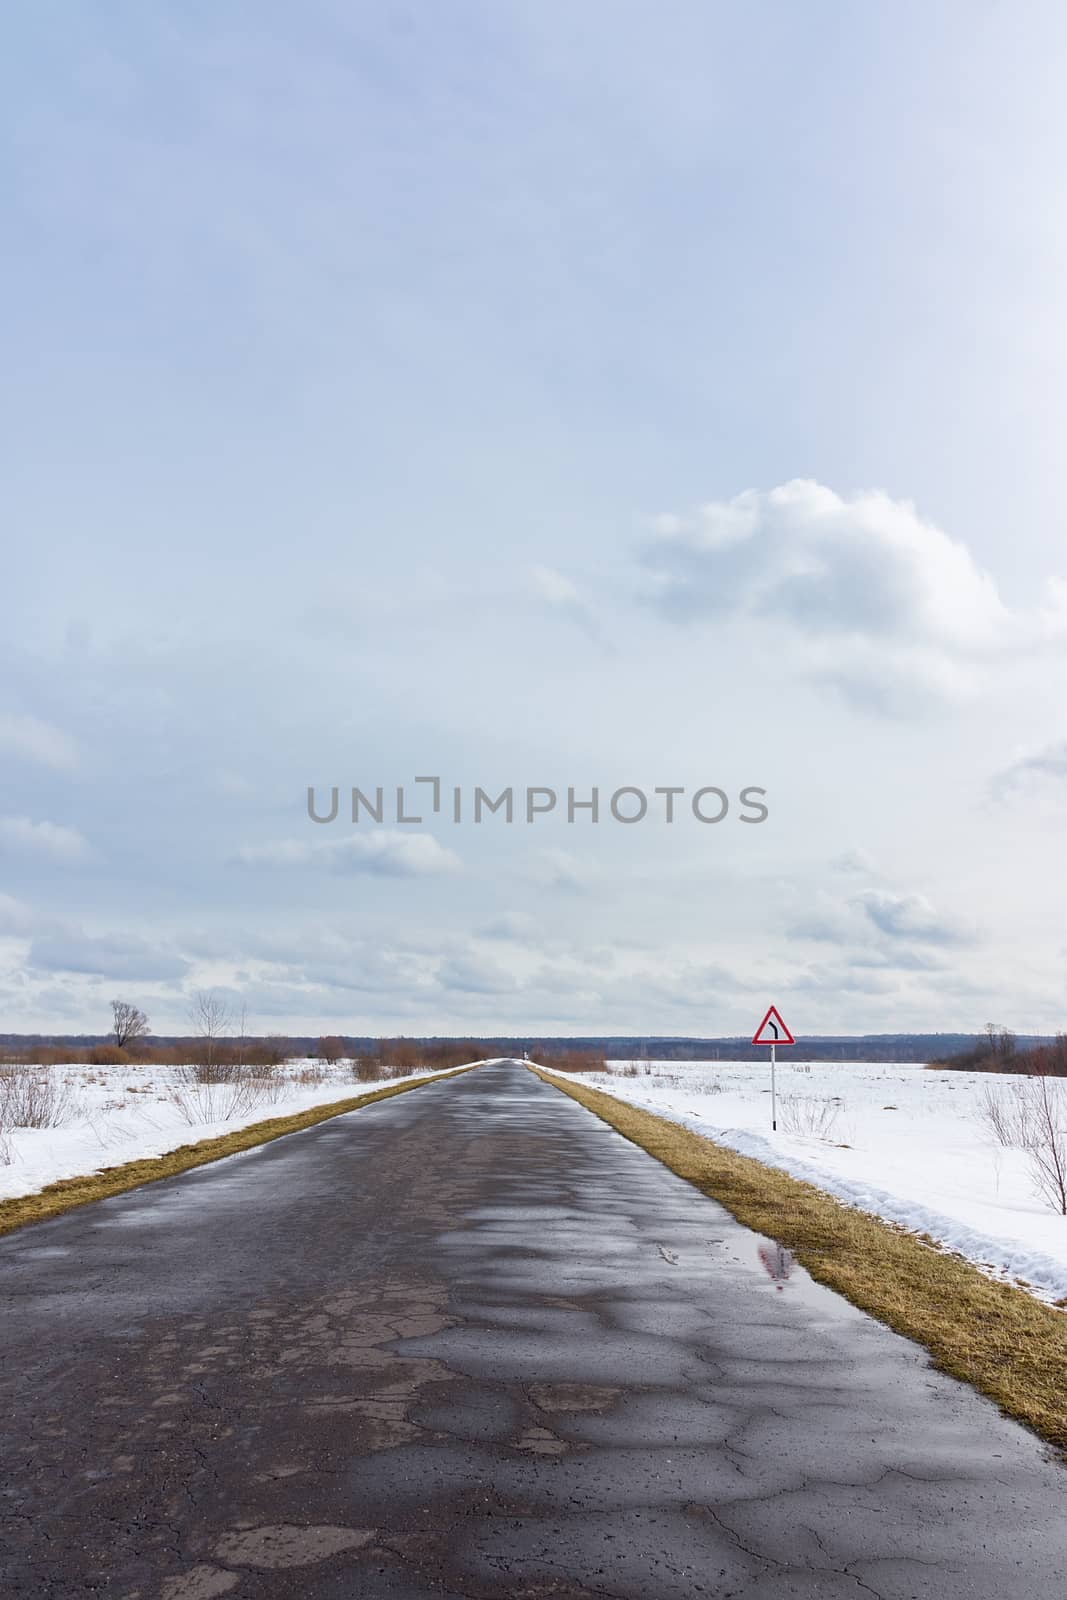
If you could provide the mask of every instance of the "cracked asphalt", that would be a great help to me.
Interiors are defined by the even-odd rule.
[[[1033,1438],[965,1387],[932,1371],[925,1354],[811,1282],[791,1259],[517,1063],[501,1063],[394,1098],[237,1157],[0,1239],[4,1316],[2,1391],[4,1458],[0,1593],[9,1598],[102,1594],[136,1600],[532,1597],[673,1600],[695,1595],[808,1600],[992,1600],[1063,1593],[1065,1469]]]

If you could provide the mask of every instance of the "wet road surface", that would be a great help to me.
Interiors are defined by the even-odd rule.
[[[213,1166],[83,1209],[0,1240],[4,1457],[0,1592],[6,1597],[120,1596],[127,1600],[527,1597],[796,1597],[800,1600],[1015,1600],[1063,1593],[1067,1475],[1038,1442],[964,1387],[932,1372],[923,1353],[847,1306],[659,1164],[517,1064],[503,1063],[425,1087]]]

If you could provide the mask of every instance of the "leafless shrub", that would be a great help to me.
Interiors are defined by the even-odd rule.
[[[784,1130],[789,1133],[806,1135],[824,1139],[831,1139],[842,1108],[838,1100],[806,1096],[782,1095],[778,1102],[778,1116]]]
[[[978,1115],[993,1139],[1004,1147],[1022,1150],[1027,1156],[1033,1183],[1037,1195],[1062,1215],[1067,1216],[1067,1096],[1060,1081],[1045,1071],[1015,1080],[1007,1090],[988,1085],[979,1100]]]
[[[113,1043],[94,1045],[87,1054],[87,1060],[89,1064],[102,1066],[111,1065],[128,1065],[131,1059],[127,1050]]]
[[[214,1074],[206,1080],[203,1075],[204,1063],[197,1063],[178,1069],[167,1098],[190,1125],[229,1121],[249,1116],[261,1108],[276,1103],[285,1090],[284,1080],[274,1073],[264,1077],[259,1069],[228,1066],[225,1078]]]
[[[220,1050],[221,1041],[234,1025],[233,1013],[227,1001],[215,991],[197,990],[191,997],[188,1009],[189,1020],[199,1041],[197,1067],[199,1084],[238,1082],[245,1066],[237,1055],[227,1059]]]
[[[1030,1117],[1027,1149],[1034,1183],[1039,1195],[1063,1216],[1067,1217],[1067,1109],[1061,1084],[1045,1074],[1026,1080]]]
[[[984,1084],[978,1100],[977,1114],[986,1131],[994,1141],[1005,1148],[1026,1149],[1028,1139],[1028,1116],[1024,1084],[1015,1081],[1006,1089],[994,1083]]]
[[[368,1057],[355,1058],[351,1063],[350,1070],[353,1081],[361,1083],[371,1083],[379,1081],[382,1074],[382,1066],[380,1060],[375,1057]]]
[[[547,1069],[571,1073],[597,1072],[604,1073],[608,1071],[606,1060],[603,1055],[594,1051],[564,1050],[552,1051],[547,1049],[538,1052],[533,1058]]]
[[[49,1070],[33,1066],[15,1065],[0,1068],[0,1130],[19,1128],[45,1129],[59,1126],[68,1121],[74,1108],[71,1087]]]
[[[328,1081],[331,1075],[326,1066],[319,1064],[302,1068],[292,1074],[289,1081],[304,1086],[319,1086]]]

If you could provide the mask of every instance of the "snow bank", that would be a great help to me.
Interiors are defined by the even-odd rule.
[[[232,1115],[234,1092],[226,1086],[190,1089],[178,1068],[125,1066],[65,1065],[34,1069],[51,1075],[70,1100],[67,1114],[59,1127],[7,1129],[0,1140],[0,1200],[36,1192],[56,1180],[89,1174],[133,1160],[160,1156],[186,1144],[227,1134],[260,1121],[291,1115],[388,1085],[355,1082],[347,1062],[327,1066],[307,1058],[286,1063],[270,1093],[249,1099]],[[388,1084],[442,1075],[422,1072],[388,1080]]]
[[[823,1063],[778,1065],[779,1128],[772,1133],[769,1069],[758,1064],[731,1062],[639,1062],[637,1077],[619,1076],[630,1064],[612,1061],[608,1073],[566,1075],[671,1120],[726,1147],[806,1181],[850,1205],[930,1237],[1001,1280],[1019,1283],[1047,1302],[1067,1297],[1067,1221],[1037,1195],[1025,1153],[1000,1147],[986,1132],[979,1110],[980,1095],[991,1086],[1005,1090],[1011,1076],[931,1071],[913,1064]],[[833,1118],[821,1135],[784,1129],[824,1116]]]

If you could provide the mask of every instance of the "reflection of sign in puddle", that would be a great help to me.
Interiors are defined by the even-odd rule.
[[[796,1260],[792,1252],[779,1244],[769,1242],[759,1245],[758,1256],[765,1270],[779,1292],[784,1288],[785,1283],[791,1276],[796,1266]]]
[[[778,1293],[789,1283],[788,1304],[794,1309],[804,1307],[813,1312],[822,1320],[827,1318],[837,1321],[863,1320],[864,1314],[833,1290],[813,1280],[791,1250],[771,1239],[748,1233],[743,1260],[754,1268],[757,1262]]]

